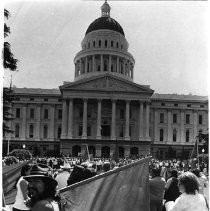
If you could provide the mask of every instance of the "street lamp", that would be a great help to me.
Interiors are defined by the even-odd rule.
[[[205,150],[203,148],[202,150],[202,162],[204,162],[204,154]]]
[[[26,145],[24,143],[22,147],[24,148],[22,149],[25,149]]]

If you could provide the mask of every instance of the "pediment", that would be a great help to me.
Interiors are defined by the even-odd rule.
[[[148,87],[140,85],[130,81],[126,81],[125,79],[118,78],[110,75],[108,76],[104,76],[96,78],[80,81],[70,83],[63,86],[62,85],[62,89],[67,90],[81,90],[108,91],[113,91],[118,92],[116,91],[123,92],[153,92],[153,90]]]

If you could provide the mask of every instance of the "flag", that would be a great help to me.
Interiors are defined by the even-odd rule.
[[[196,163],[197,165],[198,151],[198,137],[196,137],[196,139],[192,152],[190,157],[191,163],[191,169],[193,169],[197,168]]]
[[[111,210],[118,211],[126,211],[130,210],[135,211],[149,211],[150,207],[149,184],[149,162],[151,158],[148,157],[135,162],[125,166],[115,169],[80,182],[59,190],[62,200],[66,201],[64,209],[66,211],[70,210],[75,211],[107,211]]]
[[[82,156],[83,161],[90,161],[90,156],[88,148],[88,147],[87,143],[85,146],[85,150]]]
[[[193,159],[198,157],[198,139],[196,136],[196,140],[191,154],[190,159]]]
[[[30,163],[32,161],[26,161],[26,162],[15,164],[8,166],[4,166],[2,170],[3,170],[2,178],[3,180],[3,191],[6,203],[7,204],[14,203],[15,197],[15,193],[12,192],[16,192],[14,188],[16,181],[20,176],[20,173],[23,166]]]

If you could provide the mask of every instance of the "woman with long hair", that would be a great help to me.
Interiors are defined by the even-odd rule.
[[[192,173],[190,172],[185,172],[178,177],[178,183],[179,189],[182,194],[174,201],[176,202],[170,201],[165,204],[166,208],[167,211],[208,211],[208,205],[206,200],[202,194],[199,194],[199,185],[197,177]]]

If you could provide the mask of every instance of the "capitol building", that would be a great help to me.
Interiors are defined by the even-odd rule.
[[[44,155],[52,151],[56,155],[60,153],[66,155],[77,156],[84,152],[87,144],[91,155],[98,157],[111,157],[117,144],[119,148],[119,156],[124,157],[132,155],[152,155],[160,159],[184,157],[188,158],[194,145],[196,136],[200,133],[208,133],[208,96],[167,94],[158,94],[148,85],[134,83],[135,59],[129,52],[129,44],[126,39],[124,30],[119,23],[110,16],[111,7],[106,1],[101,7],[101,16],[92,22],[86,30],[84,38],[81,43],[81,49],[74,58],[74,82],[65,82],[56,89],[24,88],[14,88],[15,100],[12,107],[12,112],[15,118],[10,124],[15,133],[9,134],[4,139],[3,152],[7,152],[8,142],[10,150],[24,147],[35,154]]]

